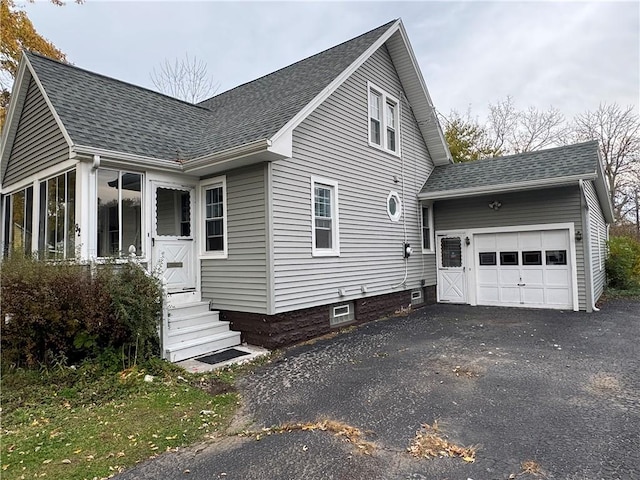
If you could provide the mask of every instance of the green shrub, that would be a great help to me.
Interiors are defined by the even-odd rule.
[[[606,270],[608,286],[616,289],[627,290],[640,287],[640,242],[628,236],[621,236],[617,237],[611,237],[608,243],[609,253],[606,263]]]
[[[100,266],[96,274],[89,266],[69,262],[55,263],[15,255],[3,261],[1,268],[2,279],[0,304],[2,313],[0,331],[3,363],[30,366],[75,363],[87,358],[96,356],[108,349],[118,350],[127,357],[128,361],[147,358],[158,351],[157,327],[162,311],[160,282],[146,274],[138,265],[131,263],[120,265],[111,264]]]

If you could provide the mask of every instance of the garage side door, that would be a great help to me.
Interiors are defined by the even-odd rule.
[[[476,275],[476,302],[481,305],[514,306],[541,308],[571,309],[573,305],[569,235],[569,230],[536,231],[484,234],[474,236],[474,244]]]

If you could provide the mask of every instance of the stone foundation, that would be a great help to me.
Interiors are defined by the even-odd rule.
[[[325,305],[271,315],[232,311],[220,311],[220,319],[231,322],[231,329],[242,332],[242,342],[273,349],[290,345],[326,334],[345,325],[332,328],[330,324],[330,309],[334,305]],[[359,324],[392,315],[401,309],[406,309],[411,302],[411,289],[396,293],[369,297],[353,300],[355,311],[355,320],[348,324]],[[436,295],[435,286],[422,287],[424,303],[414,307],[418,308],[424,305],[436,303]]]

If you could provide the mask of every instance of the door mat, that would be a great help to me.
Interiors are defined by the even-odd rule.
[[[233,359],[238,357],[250,355],[250,353],[232,348],[214,354],[201,357],[196,359],[197,361],[213,365]]]

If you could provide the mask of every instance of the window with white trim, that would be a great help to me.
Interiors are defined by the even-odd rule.
[[[432,205],[421,204],[421,213],[422,253],[434,253],[433,225]]]
[[[142,255],[142,212],[143,174],[117,170],[99,169],[97,175],[98,190],[97,207],[97,247],[98,257],[123,256],[129,255],[129,249],[134,246],[136,255]]]
[[[38,249],[40,258],[58,260],[70,258],[75,258],[75,236],[76,226],[75,217],[76,187],[76,170],[72,170],[40,182],[39,189],[39,218]]]
[[[336,305],[330,306],[330,326],[333,327],[337,326],[354,321],[355,319],[355,314],[353,302],[349,302]]]
[[[402,209],[401,200],[399,195],[396,191],[391,191],[387,197],[387,212],[389,217],[393,222],[397,222],[401,217],[402,213]]]
[[[330,180],[312,178],[311,184],[312,212],[313,217],[312,234],[312,256],[339,256],[339,238],[338,215],[338,186],[337,182]]]
[[[399,155],[399,101],[394,97],[388,94],[383,90],[368,82],[369,116],[369,144],[377,148]]]
[[[23,253],[27,255],[31,253],[32,249],[32,230],[33,208],[33,185],[22,190],[6,196],[5,204],[4,227],[4,256],[15,251]]]
[[[227,236],[227,208],[226,177],[222,176],[209,180],[202,184],[201,189],[201,199],[203,211],[202,216],[202,236],[203,240],[202,245],[201,252],[204,256],[212,258],[227,258],[228,239]]]

